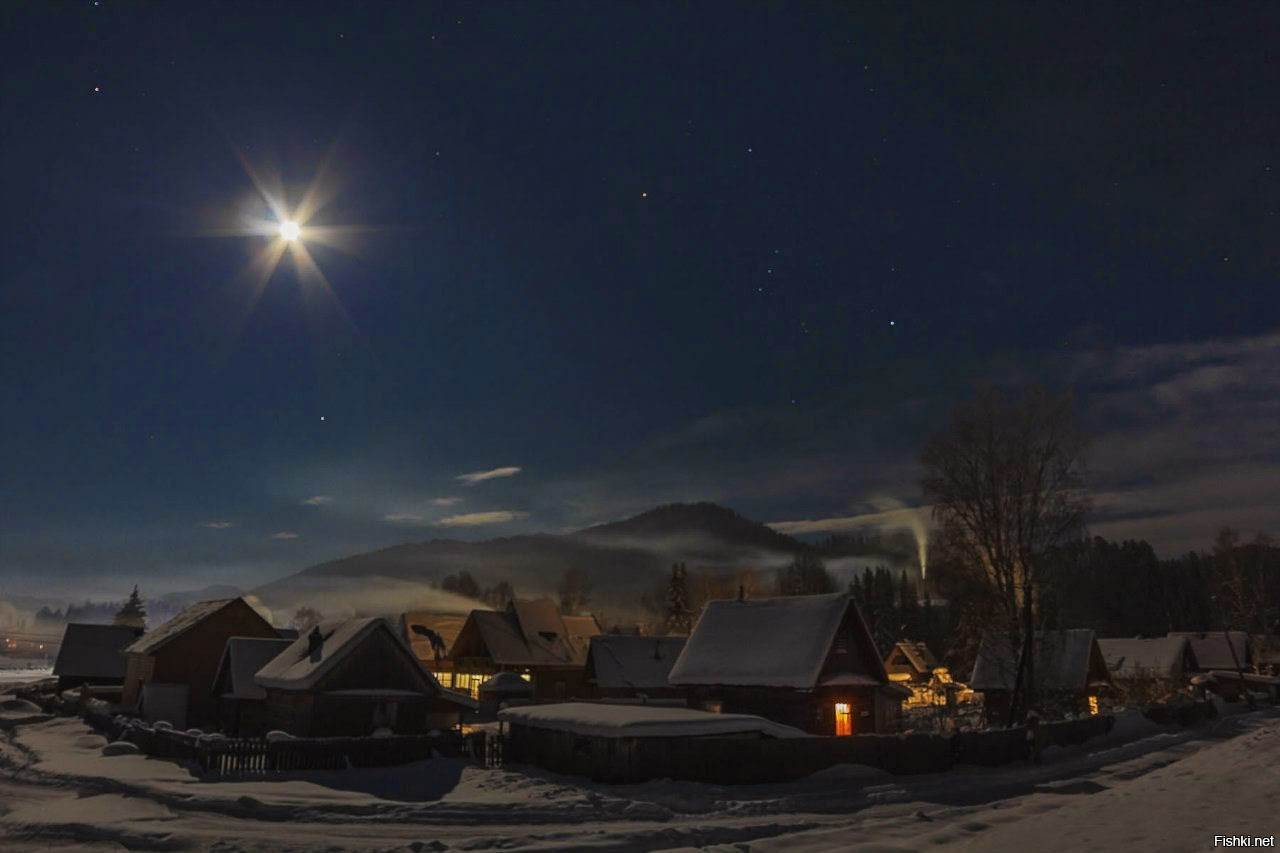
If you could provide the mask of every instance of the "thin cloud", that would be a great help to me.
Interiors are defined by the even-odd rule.
[[[276,533],[270,537],[273,540],[291,540],[300,538],[298,533],[287,531],[282,531]]]
[[[509,466],[488,470],[468,473],[457,476],[455,479],[469,486],[485,481],[493,479],[510,477],[520,473],[522,468],[514,466]]]
[[[471,527],[505,523],[527,517],[527,513],[507,511],[491,511],[456,515],[447,517],[434,522],[434,526],[443,527]]]
[[[302,501],[302,505],[315,506],[321,506],[329,504],[333,501],[332,497],[323,495],[317,495],[308,498]]]
[[[225,521],[211,521],[202,523],[200,526],[210,529],[219,530],[227,529],[235,526],[235,522]]]
[[[450,496],[433,499],[431,502],[432,506],[446,507],[455,505],[463,501],[463,498]]]
[[[382,516],[382,520],[389,523],[415,525],[421,525],[426,523],[426,519],[420,515],[409,513],[395,513]]]

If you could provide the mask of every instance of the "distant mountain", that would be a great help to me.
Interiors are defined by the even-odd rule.
[[[687,562],[691,569],[774,568],[809,546],[713,503],[667,505],[619,522],[599,525],[565,535],[526,535],[474,542],[441,539],[401,545],[320,564],[253,590],[267,606],[277,610],[306,604],[327,613],[340,609],[358,612],[385,612],[409,608],[453,610],[458,601],[445,602],[433,585],[449,574],[468,570],[483,586],[507,579],[521,596],[551,594],[566,568],[582,568],[590,575],[596,601],[628,600],[634,603],[638,590],[647,589],[677,561]]]

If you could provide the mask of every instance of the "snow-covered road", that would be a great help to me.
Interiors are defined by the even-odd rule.
[[[638,851],[704,849],[719,851],[888,851],[969,849],[989,851],[1210,850],[1214,834],[1280,835],[1274,804],[1280,801],[1280,709],[1230,717],[1196,731],[1161,730],[1143,721],[1127,719],[1106,739],[1046,755],[1044,762],[916,777],[893,777],[866,768],[844,766],[783,785],[724,787],[672,781],[610,787],[537,771],[487,770],[444,759],[398,769],[319,774],[286,781],[201,782],[173,763],[134,756],[102,757],[99,738],[74,719],[21,725],[9,741],[0,741],[0,848],[12,850],[378,851],[473,850]]]

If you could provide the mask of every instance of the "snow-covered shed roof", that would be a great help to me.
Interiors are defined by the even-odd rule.
[[[480,684],[477,689],[482,694],[520,694],[527,695],[532,693],[533,689],[532,683],[516,673],[510,672],[502,672],[494,675]]]
[[[1237,668],[1237,662],[1242,667],[1249,664],[1249,636],[1245,631],[1215,632],[1169,632],[1169,637],[1184,637],[1189,640],[1196,667],[1203,671],[1218,669],[1228,670]],[[1228,644],[1228,632],[1231,640]]]
[[[223,697],[239,699],[266,699],[266,690],[255,682],[254,677],[264,666],[291,646],[296,641],[283,638],[263,638],[233,637],[228,639],[215,680],[215,689],[220,690]]]
[[[255,682],[265,688],[300,691],[313,689],[337,664],[360,647],[363,642],[377,632],[382,631],[403,651],[406,660],[415,670],[430,693],[474,709],[476,703],[468,697],[443,688],[386,620],[381,617],[366,617],[322,624],[293,642],[256,673]]]
[[[669,687],[668,678],[671,669],[685,646],[687,638],[682,636],[599,635],[591,639],[587,662],[587,678],[594,681],[598,687],[608,689],[656,689]]]
[[[564,703],[548,705],[537,705],[500,710],[498,716],[500,721],[537,728],[564,731],[585,736],[618,737],[696,737],[757,732],[773,738],[808,737],[803,731],[755,716],[743,714],[717,714],[682,708],[672,708],[649,705],[620,705],[601,703]]]
[[[239,597],[198,602],[188,607],[152,631],[145,634],[126,648],[125,653],[150,655],[154,653],[162,647],[213,615],[237,602],[243,602]]]
[[[504,611],[472,610],[467,622],[483,644],[489,657],[499,666],[585,666],[590,636],[601,632],[593,616],[561,616],[554,602],[547,600],[516,600]],[[468,628],[465,624],[458,637],[464,644]]]
[[[53,674],[62,677],[105,679],[124,679],[127,663],[122,651],[142,635],[143,629],[126,626],[72,623],[67,625],[53,669]]]
[[[1089,685],[1109,682],[1109,674],[1092,629],[1041,630],[1035,633],[1035,682],[1038,689],[1057,690],[1085,690]],[[970,686],[976,691],[1012,690],[1016,679],[1021,649],[1011,645],[1008,635],[999,631],[988,631],[982,638]]]
[[[1115,638],[1099,639],[1098,644],[1110,673],[1115,677],[1125,679],[1150,677],[1161,678],[1177,677],[1181,672],[1182,663],[1188,647],[1188,639],[1184,637],[1145,638]]]
[[[845,614],[852,608],[863,641],[870,650],[868,665],[874,668],[873,678],[882,685],[888,679],[862,618],[849,593],[795,596],[745,600],[720,600],[708,602],[667,679],[671,685],[710,685],[780,687],[810,689],[816,685]]]

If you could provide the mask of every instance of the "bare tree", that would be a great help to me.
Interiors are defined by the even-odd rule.
[[[572,567],[565,570],[557,590],[559,594],[561,614],[580,614],[585,608],[590,596],[591,584],[586,571],[577,567]]]
[[[1010,724],[1023,718],[1035,699],[1034,635],[1040,599],[1048,579],[1045,566],[1050,550],[1080,536],[1091,503],[1083,490],[1083,462],[1087,439],[1075,423],[1072,396],[1031,388],[1017,400],[1007,400],[991,388],[956,409],[948,431],[930,439],[922,455],[922,487],[945,541],[959,558],[978,569],[1000,627],[1007,631],[1012,647],[1021,649],[1009,715]]]

